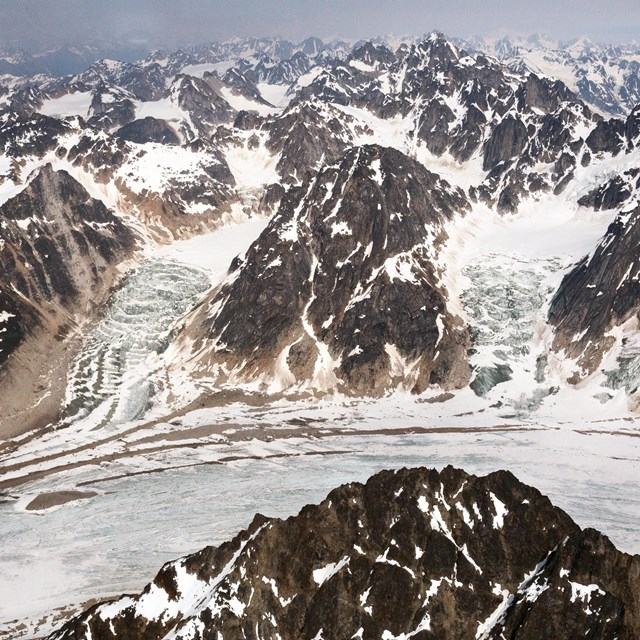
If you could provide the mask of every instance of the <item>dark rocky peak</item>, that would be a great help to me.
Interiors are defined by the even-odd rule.
[[[132,65],[130,72],[125,75],[121,80],[121,85],[133,94],[137,99],[144,101],[152,101],[159,100],[163,96],[166,89],[166,77],[165,72],[161,66],[157,64],[142,66]]]
[[[158,50],[153,52],[143,61],[142,65],[157,65],[164,70],[165,74],[169,77],[181,73],[184,68],[191,65],[200,63],[197,56],[193,51],[189,51],[182,49],[170,52],[163,50]]]
[[[586,143],[590,150],[593,154],[608,153],[616,155],[624,148],[626,143],[625,136],[625,121],[617,118],[599,121],[586,139]]]
[[[535,489],[523,484],[506,470],[479,477],[449,466],[441,471],[423,468],[383,471],[364,483],[346,484],[331,492],[321,504],[305,506],[299,514],[284,520],[259,516],[231,541],[166,564],[142,593],[93,607],[52,635],[50,640],[158,640],[169,637],[179,640],[240,640],[317,638],[326,640],[398,638],[469,640],[564,638],[612,638],[631,640],[640,634],[640,557],[620,553],[606,537],[591,529],[583,530]]]
[[[65,356],[67,338],[75,336],[80,324],[95,318],[119,277],[118,264],[132,257],[137,241],[130,225],[95,199],[65,171],[54,171],[49,164],[37,171],[23,191],[0,207],[0,271],[4,274],[0,284],[0,316],[10,314],[7,332],[0,331],[0,395],[4,400],[0,409],[0,423],[8,429],[30,430],[46,426],[60,417],[61,399],[56,390],[60,374],[59,363]],[[24,404],[24,396],[33,398],[27,410]]]
[[[250,57],[250,53],[246,51],[244,56],[237,53],[234,43],[230,41],[225,43],[212,42],[194,47],[180,49],[173,51],[156,51],[140,63],[142,67],[151,64],[158,64],[164,71],[167,78],[182,73],[187,66],[202,64],[214,64],[234,60],[240,57]]]
[[[276,38],[272,39],[262,39],[262,41],[257,41],[253,48],[257,51],[261,51],[276,60],[282,60],[290,58],[294,53],[296,46],[288,40],[281,38]],[[313,45],[311,45],[309,49],[313,49]]]
[[[83,91],[98,89],[102,85],[116,86],[123,90],[128,91],[138,100],[156,100],[162,97],[165,90],[165,71],[161,66],[147,59],[144,63],[131,63],[107,59],[102,59],[95,62],[80,74],[57,79],[47,84],[47,90],[52,96],[70,92],[72,87],[81,87]]]
[[[258,65],[262,65],[266,66],[275,64],[275,60],[264,53],[260,53],[250,57],[242,57],[237,60],[235,67],[237,69],[242,73],[250,73]]]
[[[410,67],[418,69],[425,68],[441,71],[446,71],[461,58],[467,56],[466,52],[460,50],[441,33],[433,33],[421,42],[411,47],[409,52],[407,61]]]
[[[519,48],[510,41],[508,37],[505,37],[496,42],[495,47],[494,47],[497,57],[502,60],[511,58],[515,56],[519,53]]]
[[[15,91],[11,96],[9,103],[9,108],[22,116],[27,117],[31,116],[42,107],[44,96],[42,92],[37,86],[32,85],[28,85]]]
[[[47,233],[46,226],[58,224],[62,218],[73,228],[80,224],[85,224],[96,232],[95,226],[106,225],[104,231],[105,236],[113,238],[114,242],[122,241],[130,249],[132,245],[126,241],[132,238],[131,232],[127,230],[124,224],[102,202],[91,197],[84,187],[65,170],[55,171],[50,163],[35,171],[34,177],[30,178],[24,190],[0,207],[3,220],[29,222],[20,226],[29,231],[32,225],[43,233]],[[112,257],[111,248],[106,244],[97,241],[92,248],[108,261]]]
[[[588,197],[596,205],[606,206],[607,198],[614,202],[619,199],[623,202],[630,200],[608,229],[605,235],[593,252],[583,258],[577,266],[565,276],[552,301],[549,310],[549,320],[554,328],[554,350],[564,352],[566,357],[577,360],[577,368],[569,382],[576,383],[597,369],[604,355],[614,344],[616,339],[611,332],[612,328],[622,325],[631,318],[640,317],[640,265],[637,258],[637,248],[640,241],[640,207],[637,203],[639,171],[622,175]],[[627,385],[627,393],[637,392],[637,376],[625,376],[624,366],[620,366],[618,376],[611,381],[615,389]],[[634,198],[630,199],[625,190],[633,189]]]
[[[285,112],[270,122],[268,146],[271,152],[280,154],[277,169],[285,184],[302,184],[315,174],[322,164],[333,162],[354,142],[345,125],[346,116],[330,105],[315,100],[310,102],[304,101],[292,103]]]
[[[370,96],[369,87],[373,80],[371,75],[343,61],[337,61],[332,65],[323,69],[309,85],[300,89],[295,99],[299,101],[307,101],[320,100],[324,102],[345,105],[355,105],[367,103]]]
[[[125,76],[134,65],[120,61],[107,59],[102,59],[93,63],[84,71],[80,74],[73,76],[73,80],[89,86],[98,86],[101,84],[118,84],[123,76]]]
[[[46,94],[48,98],[59,98],[66,95],[80,93],[91,92],[97,85],[104,83],[101,81],[93,85],[89,85],[77,80],[73,77],[66,77],[48,80],[39,84],[42,92]]]
[[[227,41],[223,45],[233,57],[243,58],[264,55],[277,60],[287,59],[295,52],[296,48],[295,44],[281,37],[250,37],[243,39],[237,38]]]
[[[97,87],[102,84],[116,85],[125,90],[129,91],[137,99],[144,101],[160,99],[165,91],[165,71],[158,63],[140,64],[133,64],[107,60],[100,60],[87,69],[84,73],[72,78],[71,82],[77,82],[90,87]]]
[[[597,211],[610,211],[612,210],[621,211],[629,201],[640,193],[640,167],[636,166],[625,170],[605,182],[580,198],[577,203],[582,206],[589,207]]]
[[[297,81],[299,77],[309,72],[315,63],[311,58],[301,51],[298,51],[290,58],[276,63],[261,61],[246,73],[249,77],[253,78],[254,82],[264,82],[270,84],[283,84],[290,85]]]
[[[30,156],[42,157],[46,153],[57,148],[61,137],[70,132],[73,128],[66,122],[39,114],[34,114],[28,118],[10,111],[8,120],[0,129],[0,149],[6,154],[15,158]]]
[[[172,145],[180,145],[180,140],[175,130],[165,120],[157,119],[150,116],[145,118],[136,120],[121,127],[116,133],[117,137],[121,139],[139,144],[154,143]]]
[[[22,338],[55,320],[54,311],[72,311],[95,295],[99,298],[105,292],[103,285],[110,285],[114,277],[104,273],[106,268],[128,257],[135,247],[135,238],[130,229],[101,202],[92,198],[82,186],[65,171],[55,171],[49,163],[37,171],[23,191],[0,207],[0,268],[5,275],[0,287],[4,299],[12,300],[13,308],[21,310],[19,314]],[[3,360],[9,355],[5,348]]]
[[[386,119],[397,115],[418,117],[421,121],[419,135],[425,140],[431,137],[430,150],[438,156],[450,147],[455,136],[450,135],[455,122],[461,135],[466,135],[466,124],[475,129],[480,118],[487,121],[484,111],[494,111],[502,115],[515,103],[514,92],[519,80],[506,72],[505,68],[496,61],[479,56],[475,58],[468,56],[443,37],[436,34],[418,45],[413,45],[405,52],[398,51],[395,55],[382,48],[383,74],[353,56],[344,63],[338,62],[324,69],[310,85],[299,91],[298,96],[301,100],[317,99],[328,102],[365,108]],[[454,112],[457,93],[466,92],[461,109],[465,111],[472,107],[477,111],[469,115],[469,122],[463,122],[465,114]],[[371,43],[364,43],[362,53],[368,59],[374,56]],[[474,132],[476,148],[483,137]],[[472,94],[477,98],[478,104],[472,104]]]
[[[81,167],[88,173],[92,174],[97,180],[105,183],[113,178],[113,173],[124,163],[130,150],[124,141],[102,130],[85,127],[78,138],[73,141],[69,148],[61,146],[57,151],[58,155],[65,156],[74,166]]]
[[[627,143],[630,148],[637,148],[640,144],[640,103],[632,110],[627,119],[625,125],[625,136]]]
[[[302,53],[311,58],[318,56],[320,54],[327,48],[324,42],[320,39],[316,37],[309,37],[300,43],[297,47],[298,51]]]
[[[594,126],[592,116],[587,107],[578,103],[569,103],[561,106],[557,111],[543,115],[533,114],[520,114],[516,111],[510,111],[493,129],[484,145],[484,169],[490,172],[479,190],[485,200],[492,205],[496,205],[500,212],[515,212],[521,200],[537,193],[553,191],[558,195],[574,177],[579,155],[584,152],[584,140],[574,133],[579,130],[588,130]],[[550,170],[544,173],[534,170],[537,164],[550,164]]]
[[[555,111],[560,108],[563,103],[574,102],[579,102],[579,98],[573,94],[560,80],[553,80],[545,77],[541,77],[534,73],[527,74],[526,82],[519,87],[516,93],[518,100],[518,107],[520,111],[524,112],[531,109],[535,109],[544,113],[549,113]]]
[[[527,128],[521,119],[509,114],[496,126],[486,144],[484,150],[483,168],[486,171],[493,169],[498,165],[508,160],[518,157],[523,150],[528,140],[528,133]]]
[[[205,80],[182,74],[176,77],[168,91],[168,96],[190,115],[195,131],[184,131],[186,139],[194,139],[199,136],[209,137],[218,125],[232,123],[235,117],[235,112],[228,102],[211,87]]]
[[[222,79],[222,83],[228,86],[235,93],[260,104],[268,104],[262,97],[260,92],[253,81],[249,80],[246,75],[236,68],[232,68],[225,73]]]
[[[467,212],[469,206],[463,193],[397,150],[375,146],[366,146],[348,150],[337,163],[324,167],[311,182],[286,194],[276,215],[228,282],[211,299],[186,333],[197,340],[195,349],[203,353],[202,367],[212,373],[234,370],[241,379],[280,377],[277,383],[291,386],[299,384],[321,391],[337,387],[356,394],[379,394],[398,385],[421,393],[430,383],[448,388],[464,385],[468,379],[466,356],[468,334],[446,309],[446,293],[440,288],[436,257],[445,238],[444,223],[456,214]]]
[[[129,92],[115,85],[102,84],[97,87],[93,94],[88,116],[88,121],[91,125],[102,129],[109,130],[122,126],[135,119],[136,108],[135,101],[135,96]]]
[[[347,60],[347,64],[354,62],[359,62],[376,70],[381,70],[386,68],[396,61],[396,56],[388,47],[382,44],[375,44],[371,42],[366,42],[361,46],[354,50]]]

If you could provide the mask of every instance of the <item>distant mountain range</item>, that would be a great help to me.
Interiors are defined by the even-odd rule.
[[[591,106],[605,114],[620,115],[637,105],[640,94],[639,68],[640,62],[640,44],[634,43],[615,45],[596,43],[582,37],[568,41],[559,41],[539,34],[526,37],[505,37],[498,39],[476,37],[465,40],[455,39],[457,45],[471,52],[483,52],[494,56],[514,69],[524,71],[528,70],[561,80]],[[157,51],[150,56],[150,60],[168,60],[172,69],[189,60],[191,64],[204,64],[253,56],[264,56],[277,63],[293,60],[288,64],[295,64],[295,54],[300,53],[311,58],[319,56],[345,57],[350,50],[359,48],[365,41],[336,40],[325,42],[318,38],[311,37],[299,43],[280,38],[238,38],[222,43],[208,44],[165,52]],[[66,46],[29,54],[19,49],[0,51],[0,75],[32,76],[41,74],[56,77],[80,73],[99,59],[111,59],[133,63],[150,55],[150,48],[140,44],[112,42],[99,42],[88,45]],[[425,38],[385,36],[372,39],[372,43],[381,44],[394,50],[400,46],[414,44]]]
[[[133,62],[144,57],[149,53],[149,49],[145,46],[128,43],[104,42],[97,42],[89,45],[64,46],[42,51],[29,53],[20,49],[11,49],[0,51],[0,75],[7,74],[19,76],[48,75],[54,77],[58,77],[82,72],[90,65],[100,59],[110,58],[128,62]]]

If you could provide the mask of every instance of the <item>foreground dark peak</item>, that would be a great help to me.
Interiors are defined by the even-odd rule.
[[[256,517],[248,529],[218,548],[210,547],[165,566],[143,593],[94,607],[53,635],[51,640],[174,639],[337,639],[520,638],[614,638],[630,640],[640,635],[640,557],[619,553],[606,537],[591,529],[582,530],[561,510],[553,506],[548,499],[504,470],[479,478],[449,466],[441,472],[422,468],[380,472],[365,484],[348,484],[333,491],[321,505],[305,507],[298,515],[285,520]]]

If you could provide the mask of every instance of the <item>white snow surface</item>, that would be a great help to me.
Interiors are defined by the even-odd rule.
[[[153,117],[157,119],[166,120],[170,122],[178,122],[188,119],[188,114],[169,97],[165,97],[155,101],[136,102],[136,119],[142,119],[148,117]]]
[[[225,100],[230,104],[232,108],[238,111],[244,110],[257,112],[259,115],[266,116],[278,113],[280,109],[263,104],[255,100],[250,99],[242,95],[227,87],[220,87],[220,93]]]
[[[314,581],[320,586],[338,572],[349,562],[350,558],[346,556],[336,563],[330,563],[322,568],[316,569],[313,572]]]
[[[287,85],[263,83],[258,83],[257,87],[261,95],[264,99],[275,107],[282,108],[286,107],[289,103],[292,97],[292,96],[289,92],[289,86]]]
[[[269,219],[260,217],[250,218],[245,218],[222,227],[214,232],[175,242],[171,244],[151,251],[148,255],[158,258],[170,259],[204,269],[209,273],[212,286],[221,282],[225,276],[232,260],[235,256],[244,252],[266,227]]]
[[[92,92],[77,92],[63,95],[57,98],[51,98],[44,100],[39,112],[44,115],[61,118],[73,116],[79,116],[86,117],[92,100]]]

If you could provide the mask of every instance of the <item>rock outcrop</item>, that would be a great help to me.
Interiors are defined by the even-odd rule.
[[[615,342],[612,329],[635,317],[640,318],[640,266],[636,249],[640,241],[640,205],[620,214],[609,227],[604,237],[591,255],[584,257],[577,266],[564,277],[550,305],[549,319],[554,328],[554,348],[558,351],[563,351],[568,358],[575,359],[579,368],[572,382],[576,382],[596,370],[604,355]],[[628,390],[635,391],[637,386]]]
[[[592,529],[583,530],[538,491],[519,482],[511,473],[502,470],[481,478],[447,466],[442,472],[422,468],[379,473],[364,484],[349,484],[332,491],[320,505],[305,507],[298,515],[285,520],[256,516],[248,529],[218,548],[211,547],[166,565],[142,593],[93,607],[52,635],[50,640],[157,640],[168,637],[180,640],[336,639],[481,639],[600,638],[630,640],[640,635],[640,557],[619,552],[606,537]]]
[[[121,139],[140,144],[152,143],[172,145],[178,145],[180,141],[174,129],[165,121],[148,116],[146,118],[135,120],[125,125],[118,130],[117,135]]]

